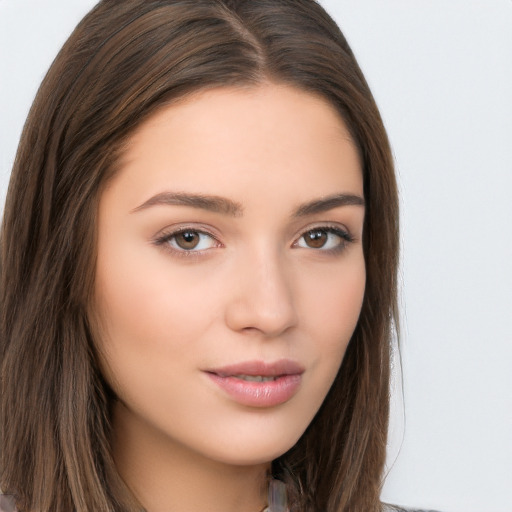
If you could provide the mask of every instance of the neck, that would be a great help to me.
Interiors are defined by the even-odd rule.
[[[161,432],[149,429],[147,424],[126,412],[123,405],[117,403],[114,409],[114,428],[113,451],[116,465],[121,477],[147,512],[260,512],[264,507],[267,497],[267,474],[270,463],[242,466],[229,464],[213,460],[181,444],[174,442]]]

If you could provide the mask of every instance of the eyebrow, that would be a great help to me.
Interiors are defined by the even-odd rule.
[[[365,202],[362,196],[354,194],[345,194],[336,194],[308,202],[299,206],[293,214],[293,217],[302,217],[325,212],[338,207],[347,206],[365,206]]]
[[[169,205],[188,206],[213,212],[224,214],[235,217],[242,215],[243,209],[242,205],[229,199],[218,196],[195,194],[176,192],[162,192],[152,197],[139,206],[132,210],[133,213],[157,205]]]
[[[243,206],[239,203],[223,197],[212,195],[194,194],[178,192],[163,192],[153,196],[131,211],[133,213],[158,205],[170,205],[187,206],[236,217],[242,216],[243,212]],[[365,201],[361,196],[353,194],[346,194],[345,193],[332,195],[305,203],[298,206],[291,216],[296,218],[325,212],[338,207],[347,206],[365,206]]]

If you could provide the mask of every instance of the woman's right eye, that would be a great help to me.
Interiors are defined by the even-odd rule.
[[[219,245],[217,240],[211,235],[202,231],[190,229],[185,229],[164,235],[155,240],[157,245],[167,245],[173,250],[181,252],[197,252],[209,249]]]

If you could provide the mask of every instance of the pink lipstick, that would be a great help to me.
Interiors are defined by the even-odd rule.
[[[240,404],[253,407],[271,407],[279,405],[291,399],[299,389],[302,379],[304,368],[294,361],[284,359],[271,363],[266,363],[262,361],[250,361],[218,368],[210,369],[205,371],[209,378],[233,399]]]

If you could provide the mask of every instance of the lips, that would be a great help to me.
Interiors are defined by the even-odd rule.
[[[304,367],[293,361],[284,359],[271,363],[260,361],[252,361],[206,370],[207,375],[217,386],[233,400],[242,405],[253,407],[273,407],[284,403],[291,399],[299,389],[304,371]]]

